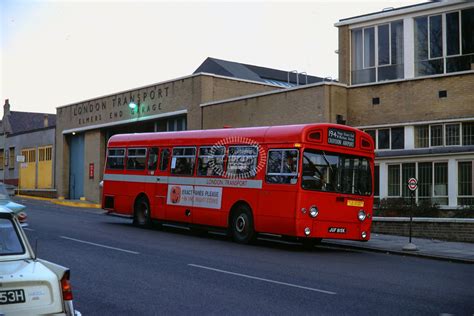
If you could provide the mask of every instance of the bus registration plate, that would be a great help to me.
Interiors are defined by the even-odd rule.
[[[364,201],[356,200],[347,200],[347,206],[364,207]]]

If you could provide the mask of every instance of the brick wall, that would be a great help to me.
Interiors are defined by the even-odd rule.
[[[339,46],[338,51],[339,57],[338,62],[339,60],[339,83],[350,84],[350,55],[349,57],[350,51],[350,33],[349,26],[340,26],[338,32],[339,30]]]
[[[412,237],[416,237],[434,239],[463,242],[474,242],[474,219],[447,219],[425,218],[413,218],[412,227]],[[409,236],[409,218],[377,218],[375,216],[372,226],[372,233],[377,233],[404,236]]]
[[[466,74],[419,79],[352,87],[348,88],[348,124],[354,126],[360,126],[377,124],[400,123],[416,121],[440,120],[474,116],[474,94],[471,89],[474,85],[474,72]],[[447,90],[447,98],[439,98],[439,90]],[[372,98],[379,98],[381,104],[373,105]]]

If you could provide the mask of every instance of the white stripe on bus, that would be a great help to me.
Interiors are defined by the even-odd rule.
[[[183,185],[198,185],[218,187],[230,187],[243,188],[262,189],[262,180],[258,180],[223,178],[212,178],[190,177],[184,177],[141,175],[110,174],[104,174],[104,181],[118,181],[140,183],[174,184]]]

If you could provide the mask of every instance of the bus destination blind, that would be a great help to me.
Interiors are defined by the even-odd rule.
[[[355,147],[355,132],[342,130],[341,129],[329,128],[328,131],[328,144],[337,145],[339,146],[350,147],[352,148]]]

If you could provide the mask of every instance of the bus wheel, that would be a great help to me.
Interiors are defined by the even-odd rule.
[[[248,206],[244,205],[239,205],[235,211],[232,217],[231,226],[231,231],[234,241],[244,244],[250,243],[255,237],[255,233],[252,214]]]
[[[143,196],[140,196],[135,203],[134,210],[133,224],[136,226],[145,227],[151,227],[150,208],[147,198]]]

